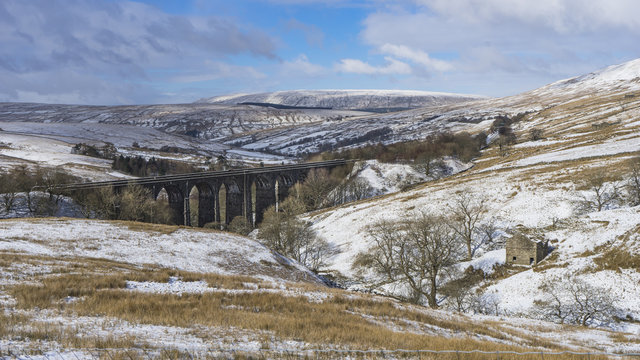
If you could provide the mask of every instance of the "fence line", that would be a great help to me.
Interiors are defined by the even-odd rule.
[[[370,349],[366,350],[352,349],[290,349],[270,348],[262,349],[248,348],[216,349],[212,348],[203,350],[186,348],[182,349],[176,348],[131,348],[127,349],[109,348],[92,348],[65,350],[44,351],[38,355],[14,349],[10,347],[0,347],[0,359],[69,359],[102,358],[114,359],[113,356],[134,359],[140,357],[151,359],[156,358],[177,359],[188,358],[192,359],[218,357],[222,354],[233,355],[250,355],[262,357],[273,355],[292,357],[305,357],[322,355],[329,356],[333,355],[342,357],[351,355],[362,356],[379,356],[385,358],[389,356],[398,355],[405,357],[413,355],[437,355],[442,354],[455,355],[457,359],[464,359],[464,355],[483,355],[500,360],[505,356],[524,356],[544,358],[568,355],[574,357],[580,357],[588,359],[592,357],[607,357],[640,359],[640,353],[577,352],[573,351],[533,351],[527,352],[505,351],[461,350],[437,350],[419,349],[415,350],[401,349]]]

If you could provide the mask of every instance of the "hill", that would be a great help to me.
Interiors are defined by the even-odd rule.
[[[369,269],[354,266],[359,254],[374,248],[370,227],[380,221],[404,221],[425,213],[450,218],[460,198],[483,204],[479,223],[491,239],[475,236],[473,259],[456,263],[457,270],[437,279],[440,286],[474,275],[476,280],[462,303],[452,304],[453,296],[438,296],[438,304],[448,310],[434,310],[371,294],[328,288],[321,280],[296,263],[274,254],[253,240],[221,232],[143,224],[61,219],[0,220],[0,306],[0,347],[58,349],[157,347],[168,343],[172,349],[198,351],[244,349],[249,356],[283,348],[302,352],[308,349],[339,350],[380,348],[538,351],[559,350],[638,352],[640,329],[640,153],[640,59],[509,97],[427,107],[388,114],[362,114],[348,118],[270,125],[274,129],[223,136],[214,141],[173,134],[166,141],[183,141],[197,149],[199,143],[234,151],[267,151],[293,155],[326,147],[347,148],[373,141],[392,142],[421,138],[441,130],[488,132],[488,145],[471,165],[457,164],[453,175],[406,187],[388,182],[391,178],[407,179],[409,165],[381,165],[368,161],[358,176],[371,182],[378,197],[306,214],[314,230],[341,251],[329,260],[327,272],[349,290],[368,291],[425,303],[408,292],[406,284],[386,281]],[[0,153],[13,160],[65,162],[63,149],[71,145],[52,142],[51,147],[21,139],[21,131],[41,131],[39,141],[63,140],[64,130],[100,140],[109,129],[133,142],[136,129],[130,124],[97,124],[101,130],[78,117],[80,127],[66,123],[2,122],[9,132],[0,132]],[[540,263],[531,265],[508,264],[504,242],[517,235],[549,243],[550,251]],[[607,316],[593,316],[583,323],[593,328],[560,324],[567,309],[575,313],[583,298],[607,303]],[[516,137],[515,144],[499,143],[499,133],[489,130],[495,119],[509,119]],[[107,168],[103,162],[71,157],[71,161],[100,172]],[[169,130],[157,131],[152,118],[144,118],[149,143]],[[20,115],[20,106],[10,105],[13,116],[26,120],[43,109]],[[187,105],[197,109],[228,105]],[[555,301],[562,305],[550,310],[546,305]],[[32,155],[39,150],[48,157]]]
[[[481,98],[480,96],[421,91],[395,90],[295,90],[293,91],[282,91],[266,93],[227,95],[197,100],[197,103],[226,104],[260,103],[290,106],[295,107],[324,108],[378,112],[384,112],[395,111],[475,100]]]
[[[301,266],[272,253],[261,245],[247,238],[222,232],[125,222],[61,219],[1,220],[0,265],[0,349],[10,356],[36,354],[46,357],[68,357],[121,356],[163,357],[170,353],[173,357],[288,356],[292,354],[325,357],[366,355],[357,351],[392,349],[468,350],[497,351],[555,351],[632,351],[638,348],[632,339],[610,331],[580,329],[538,321],[469,316],[428,309],[382,297],[329,288]],[[388,354],[407,355],[392,351]]]
[[[639,208],[633,198],[634,169],[640,155],[640,59],[624,64],[610,67],[581,77],[560,81],[530,92],[507,98],[470,103],[461,109],[442,114],[441,119],[453,119],[457,113],[479,121],[487,114],[525,114],[513,127],[518,139],[517,143],[500,151],[498,144],[490,145],[474,163],[474,167],[464,172],[401,192],[309,215],[318,233],[343,251],[333,259],[330,269],[355,288],[373,288],[384,293],[401,294],[407,290],[401,286],[375,286],[379,279],[367,273],[355,283],[350,283],[359,275],[353,266],[357,255],[373,247],[374,243],[367,229],[377,222],[407,219],[418,216],[421,212],[448,217],[462,195],[474,202],[483,202],[485,209],[478,224],[491,225],[498,242],[481,245],[473,260],[459,265],[461,270],[469,266],[484,270],[485,278],[476,285],[479,301],[494,304],[487,309],[488,313],[533,318],[541,317],[536,301],[545,301],[549,283],[566,283],[565,278],[589,284],[594,291],[609,294],[617,308],[616,317],[631,321],[611,322],[605,325],[636,333],[640,330],[634,320],[640,318],[640,309],[636,300],[640,295],[640,269]],[[545,260],[532,267],[505,264],[504,240],[519,232],[531,238],[548,240],[553,250]],[[543,137],[531,138],[531,129],[542,129]],[[605,192],[608,200],[596,205]]]

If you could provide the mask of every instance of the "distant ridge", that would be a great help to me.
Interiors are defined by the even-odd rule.
[[[263,93],[229,95],[200,99],[196,103],[225,104],[229,105],[244,104],[274,106],[279,105],[293,108],[358,110],[376,112],[383,112],[405,110],[429,106],[450,104],[474,100],[485,99],[481,96],[435,92],[404,90],[292,90]]]

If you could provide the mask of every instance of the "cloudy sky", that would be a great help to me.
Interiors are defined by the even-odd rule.
[[[548,83],[640,57],[640,0],[626,0],[265,0],[261,1],[227,0],[122,1],[118,0],[0,0],[0,101],[17,101],[90,104],[180,103],[223,94],[298,89],[408,89],[504,96],[536,88]]]

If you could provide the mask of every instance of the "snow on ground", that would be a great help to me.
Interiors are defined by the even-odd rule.
[[[438,103],[465,101],[483,98],[482,96],[435,92],[404,90],[372,90],[360,89],[358,90],[304,90],[282,91],[268,93],[227,95],[197,100],[200,103],[213,103],[236,104],[247,102],[279,104],[291,106],[324,107],[329,107],[337,109],[362,109],[385,108],[413,108]]]
[[[41,219],[19,220],[0,220],[0,250],[57,257],[95,257],[141,265],[149,264],[195,272],[235,275],[255,275],[270,279],[306,280],[320,282],[318,278],[300,265],[289,262],[255,241],[235,234],[221,232],[169,227],[169,233],[164,226],[155,231],[153,226],[136,230],[135,224],[91,220],[53,219]]]
[[[577,159],[591,157],[614,155],[622,153],[635,153],[640,146],[640,137],[633,137],[635,138],[621,139],[619,138],[594,145],[589,145],[554,151],[539,155],[529,157],[517,161],[512,165],[517,166],[525,166],[543,163],[557,162]],[[497,166],[486,170],[496,170],[502,166]]]
[[[486,274],[492,274],[494,271],[494,266],[501,265],[505,263],[506,253],[506,249],[499,249],[497,250],[489,251],[477,257],[470,261],[462,262],[458,264],[458,269],[463,270],[470,266],[476,269],[480,269]]]
[[[357,254],[368,250],[373,245],[367,233],[367,226],[381,220],[396,220],[412,216],[421,211],[446,215],[459,193],[467,193],[476,199],[485,199],[488,209],[484,219],[493,221],[501,232],[509,232],[518,228],[529,229],[551,241],[554,258],[545,260],[539,266],[555,265],[538,272],[525,267],[521,273],[488,284],[484,294],[497,301],[498,308],[505,314],[533,316],[534,301],[542,298],[543,292],[539,288],[547,278],[562,278],[577,274],[589,284],[611,294],[616,300],[619,315],[640,318],[640,269],[603,270],[596,267],[594,261],[601,253],[585,254],[600,247],[625,249],[631,242],[636,250],[640,248],[637,237],[622,244],[619,239],[635,231],[640,224],[640,209],[614,205],[606,207],[602,212],[585,213],[579,204],[591,195],[588,191],[576,189],[584,179],[580,173],[586,169],[621,165],[628,156],[620,156],[637,152],[640,141],[637,136],[624,129],[627,122],[632,122],[633,116],[620,116],[625,119],[618,128],[612,128],[603,136],[590,126],[583,126],[578,138],[565,128],[571,127],[571,123],[560,119],[565,130],[561,135],[550,133],[551,138],[545,141],[527,142],[515,147],[514,155],[503,158],[492,155],[482,156],[477,167],[463,173],[402,192],[343,206],[311,217],[314,230],[342,251],[330,260],[329,269],[350,278],[354,277],[353,260]],[[473,261],[459,264],[461,270],[471,265],[490,274],[494,265],[506,262],[504,249],[486,252],[480,251]],[[569,120],[579,124],[584,120],[577,115]],[[628,330],[634,327],[627,322],[622,328]],[[599,135],[590,137],[585,129]],[[548,163],[565,164],[565,166],[549,166]],[[534,121],[524,129],[536,126]],[[377,177],[369,176],[374,184]]]
[[[312,291],[302,290],[298,288],[288,288],[282,284],[273,282],[264,284],[271,286],[271,288],[261,288],[255,283],[244,283],[244,289],[227,289],[213,288],[205,281],[183,281],[176,277],[171,277],[167,283],[148,281],[127,281],[127,289],[131,291],[160,294],[176,294],[174,295],[211,293],[240,294],[268,293],[294,297],[306,297],[309,301],[320,303],[329,298],[334,297],[330,293],[318,291]]]
[[[167,283],[163,283],[147,281],[142,282],[138,281],[127,281],[126,288],[133,291],[141,292],[165,294],[171,294],[182,295],[183,293],[200,294],[214,291],[209,286],[207,282],[202,280],[198,281],[183,281],[176,277],[171,277]]]
[[[110,160],[70,153],[75,142],[66,142],[70,139],[59,140],[45,136],[11,133],[0,131],[0,170],[25,165],[29,167],[37,166],[43,168],[60,167],[70,174],[91,181],[96,181],[127,178],[132,176],[111,170],[112,161]]]
[[[47,167],[62,167],[73,175],[94,180],[128,177],[128,176],[111,170],[111,160],[73,154],[71,152],[73,144],[38,136],[13,134],[0,131],[0,169],[21,165]]]
[[[192,356],[203,357],[215,355],[215,350],[230,350],[257,351],[266,346],[273,348],[284,348],[292,350],[301,349],[309,346],[303,342],[290,340],[283,341],[273,337],[269,331],[250,331],[238,328],[195,325],[187,328],[172,326],[133,323],[117,318],[89,316],[77,316],[59,313],[49,310],[40,310],[35,312],[33,321],[45,325],[49,328],[58,328],[63,331],[81,338],[94,338],[106,340],[113,339],[129,339],[149,347],[149,355],[164,349],[175,349],[189,352]],[[53,349],[58,350],[48,350],[41,359],[60,358],[77,359],[77,357],[90,359],[96,357],[92,355],[81,356],[83,352],[90,351],[94,354],[101,353],[100,349],[90,350],[66,350],[61,345],[46,340],[42,341],[19,340],[15,339],[0,339],[0,348],[5,349],[9,348],[16,353],[20,353],[22,349],[35,347],[40,350]],[[29,359],[38,359],[38,356],[28,356]],[[110,349],[112,356],[117,349]],[[199,332],[207,336],[198,336]],[[164,354],[158,353],[159,358]],[[135,353],[133,349],[128,350]]]
[[[411,164],[389,163],[384,163],[373,160],[358,162],[355,165],[350,176],[365,180],[371,187],[371,196],[388,194],[400,191],[411,185],[452,175],[469,169],[472,165],[471,163],[465,163],[453,158],[443,158],[441,165],[433,165],[429,176],[419,170]]]

